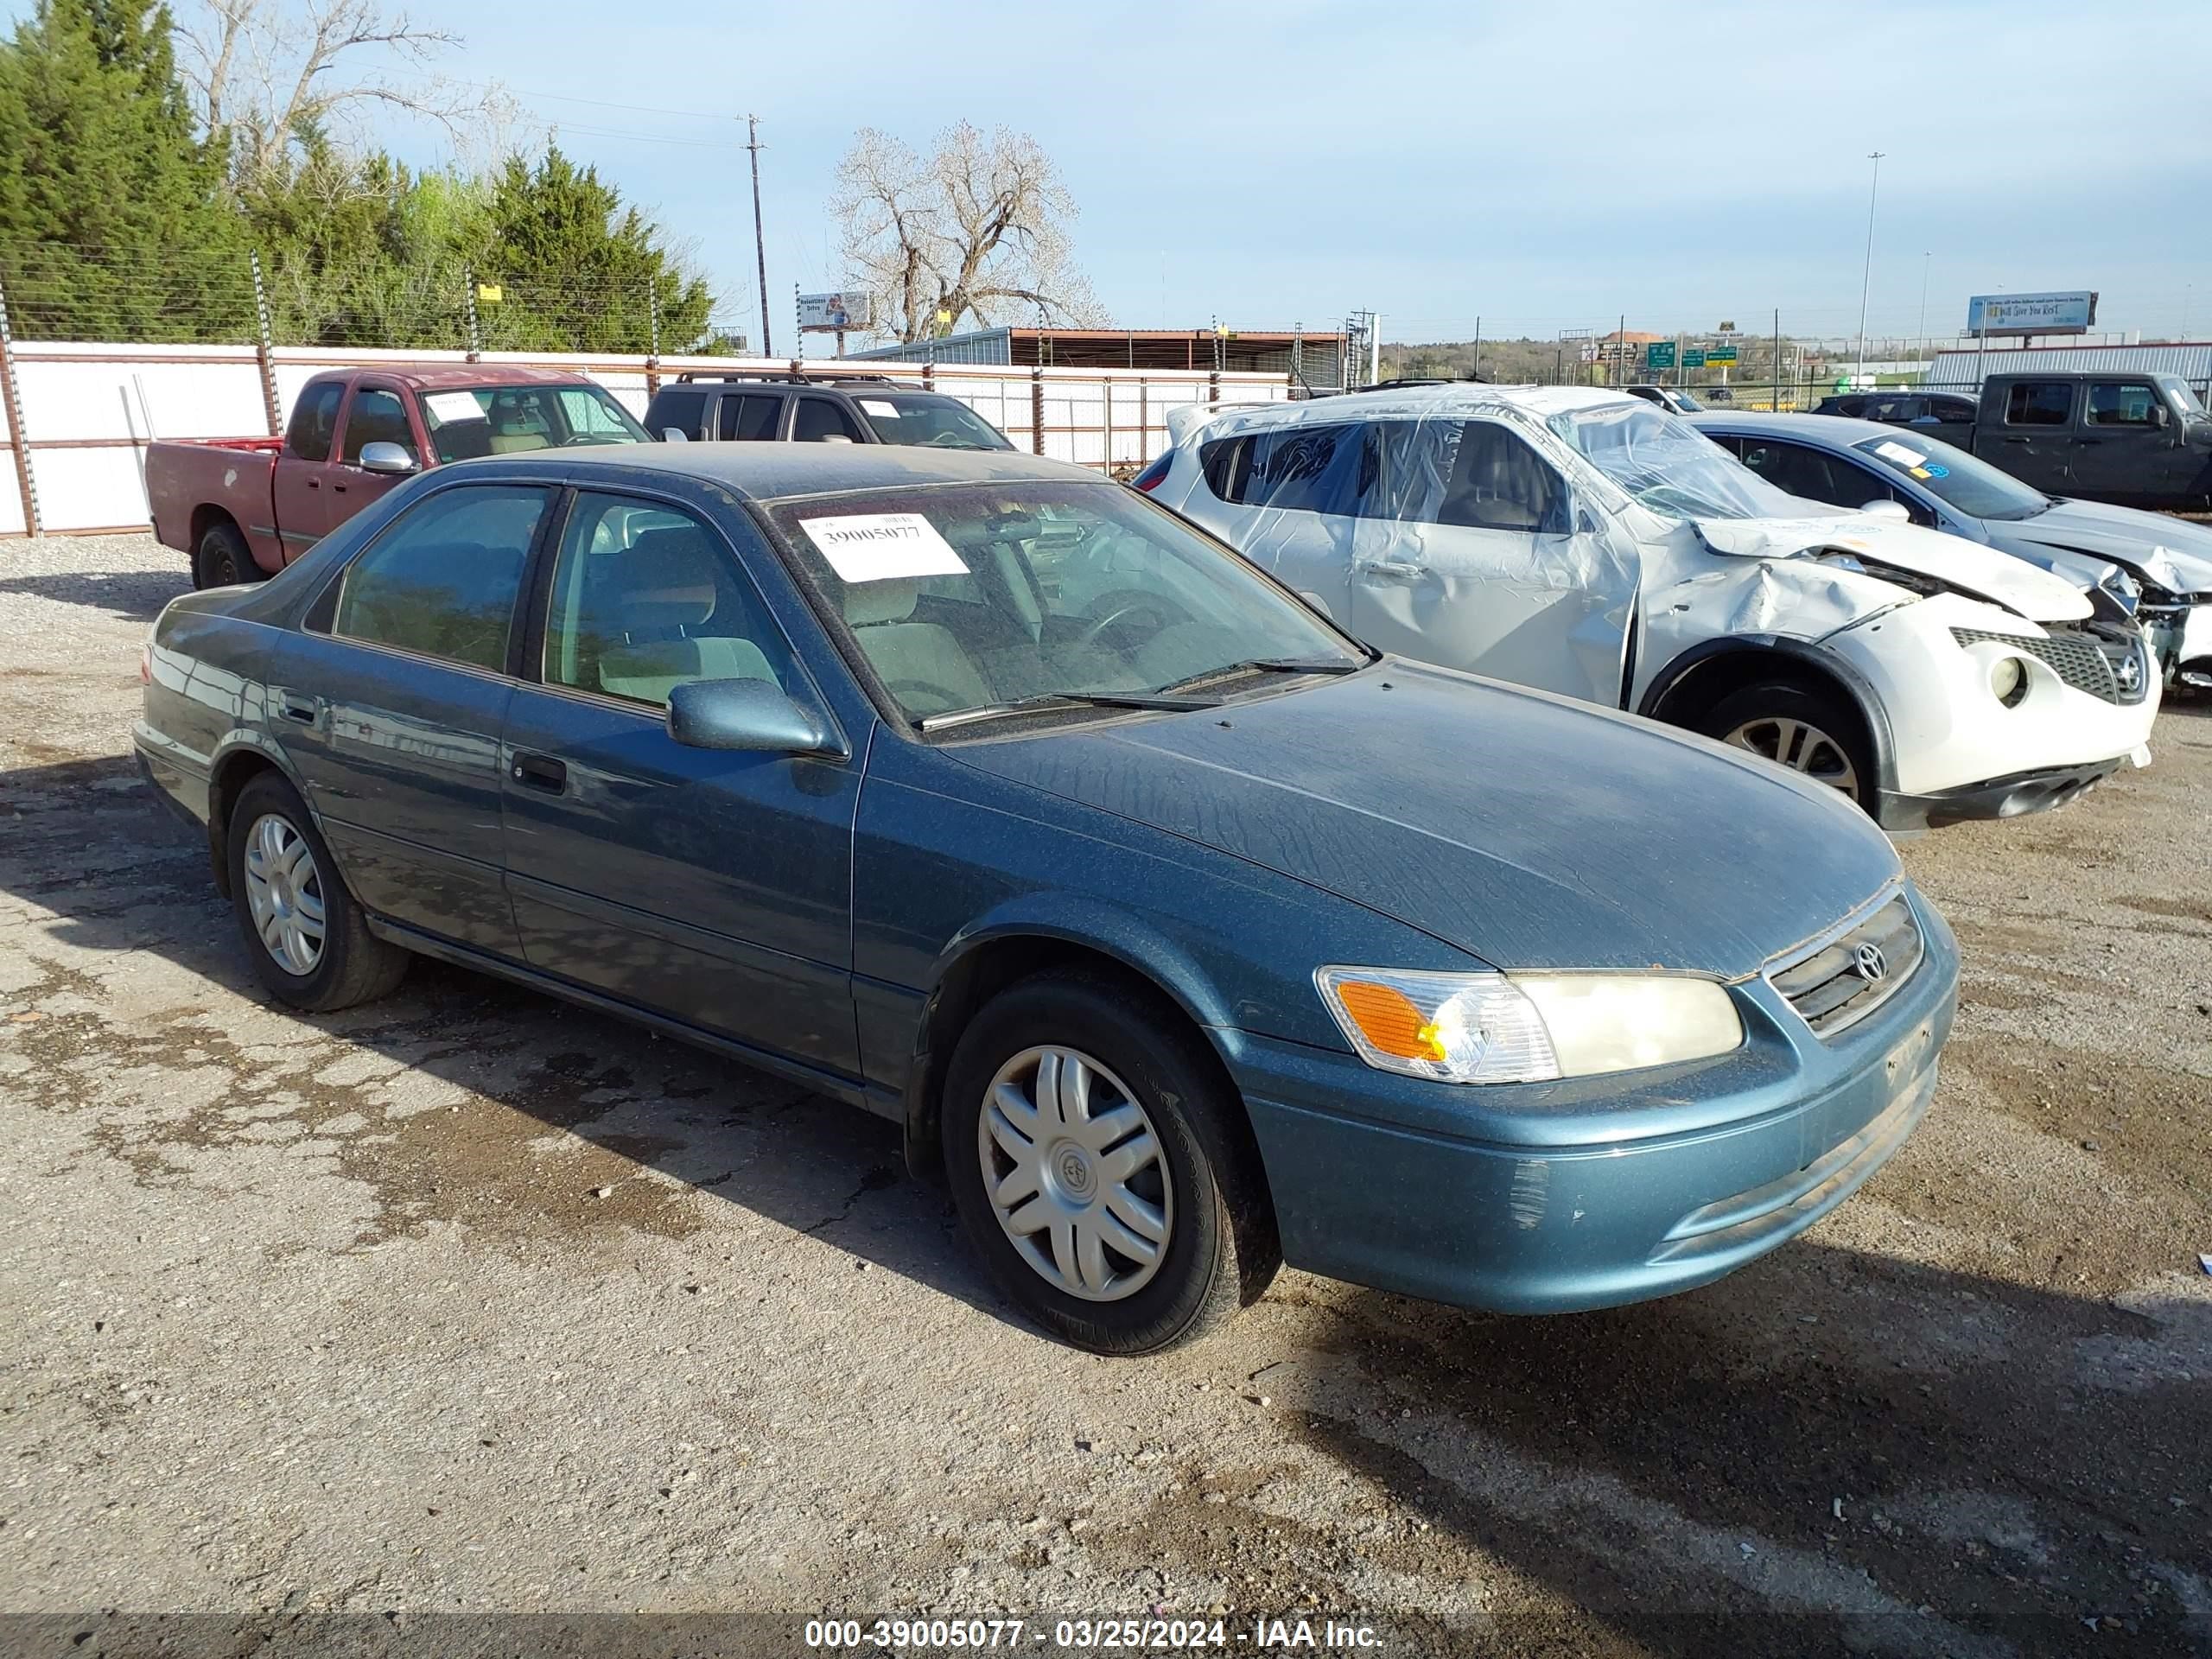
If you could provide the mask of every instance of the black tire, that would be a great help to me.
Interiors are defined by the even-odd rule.
[[[1722,698],[1697,725],[1704,734],[1725,741],[1748,729],[1756,750],[1813,779],[1830,784],[1870,813],[1876,808],[1878,781],[1859,712],[1842,695],[1816,690],[1790,681],[1770,681],[1746,686]],[[1815,753],[1812,771],[1800,762],[1807,758],[1806,728],[1824,739],[1828,750],[1849,767],[1848,783]],[[1779,757],[1772,754],[1758,727],[1773,721],[1777,738],[1790,741],[1792,753]]]
[[[1074,1346],[1104,1355],[1139,1355],[1164,1350],[1212,1334],[1265,1292],[1281,1263],[1274,1218],[1242,1105],[1221,1077],[1217,1064],[1173,1004],[1108,974],[1071,969],[1043,975],[1012,986],[984,1007],[963,1033],[950,1063],[941,1120],[945,1169],[966,1232],[1008,1295],[1040,1325]],[[1065,1292],[1030,1264],[1001,1227],[988,1192],[980,1145],[984,1099],[1001,1068],[1031,1048],[1052,1045],[1080,1050],[1118,1077],[1149,1122],[1174,1199],[1166,1244],[1150,1279],[1120,1300],[1094,1300]]]
[[[363,912],[348,893],[335,861],[296,791],[279,775],[266,771],[248,782],[230,810],[226,854],[233,906],[244,942],[263,982],[278,999],[303,1010],[324,1013],[375,1000],[394,990],[407,969],[410,954],[369,932]],[[304,973],[279,959],[256,925],[249,891],[248,847],[263,819],[280,818],[302,842],[313,861],[312,882],[302,882],[321,902],[322,931],[317,957]]]
[[[201,537],[193,562],[194,587],[200,589],[249,583],[265,579],[266,575],[254,561],[242,535],[229,523],[218,523],[210,526]]]

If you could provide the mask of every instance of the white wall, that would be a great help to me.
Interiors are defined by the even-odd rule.
[[[250,347],[38,341],[16,344],[14,360],[41,529],[51,533],[142,527],[149,520],[143,480],[143,446],[149,439],[264,435],[270,425],[258,361]],[[1211,378],[1204,372],[938,365],[932,372],[935,389],[961,398],[1026,451],[1034,447],[1034,391],[1043,385],[1043,454],[1095,467],[1141,464],[1165,448],[1166,410],[1207,399]],[[278,347],[272,359],[282,418],[308,378],[326,368],[387,364],[464,364],[463,352],[340,351]],[[486,353],[481,361],[578,370],[601,383],[639,416],[650,397],[643,358]],[[26,528],[10,435],[0,425],[0,536]],[[1287,375],[1224,374],[1217,380],[1222,402],[1277,401],[1289,396]],[[688,370],[785,373],[787,359],[664,358],[664,379]],[[887,362],[843,365],[816,360],[807,368],[881,374],[915,387],[924,384],[923,365]]]

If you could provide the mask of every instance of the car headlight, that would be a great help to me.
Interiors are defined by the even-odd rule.
[[[1552,1080],[1624,1071],[1728,1053],[1744,1041],[1742,1022],[1727,989],[1712,980],[1674,975],[1435,973],[1334,966],[1317,969],[1315,981],[1324,1002],[1355,1051],[1372,1067],[1404,1075],[1465,1084]]]

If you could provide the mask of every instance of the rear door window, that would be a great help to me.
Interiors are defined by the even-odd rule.
[[[723,441],[756,442],[772,441],[778,437],[783,399],[775,394],[749,393],[741,395],[726,394],[718,401],[715,437]]]
[[[2157,425],[2161,402],[2156,388],[2147,383],[2137,382],[2094,383],[2089,387],[2084,424],[2142,428]]]
[[[2069,421],[2072,405],[2074,385],[2069,381],[2022,381],[2012,384],[2007,394],[2006,424],[2017,426],[2064,426]]]
[[[1201,445],[1201,466],[1213,494],[1231,504],[1351,517],[1359,511],[1359,496],[1370,480],[1371,468],[1363,466],[1361,451],[1369,429],[1357,424],[1303,424],[1262,431]]]
[[[505,671],[522,577],[547,501],[547,491],[537,486],[480,485],[442,490],[401,514],[369,548],[353,561],[343,575],[331,631],[336,636],[498,672]]]
[[[339,408],[344,395],[345,385],[341,380],[312,384],[302,392],[287,429],[286,445],[297,458],[315,461],[326,461],[330,454],[336,428]]]

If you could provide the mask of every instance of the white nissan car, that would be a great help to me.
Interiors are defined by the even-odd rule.
[[[1781,493],[1675,416],[1618,391],[1466,385],[1195,412],[1135,485],[1228,541],[1357,636],[1386,651],[1638,712],[1757,752],[1843,791],[1892,831],[2060,804],[2126,765],[2145,766],[2160,688],[2145,639],[2121,598],[1883,512],[1844,512]]]

